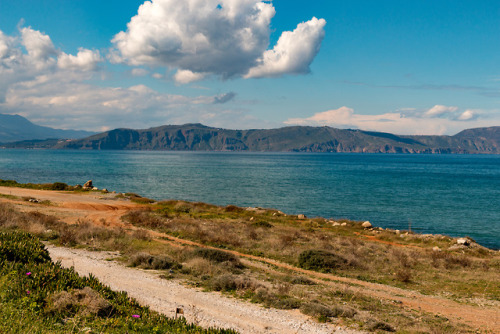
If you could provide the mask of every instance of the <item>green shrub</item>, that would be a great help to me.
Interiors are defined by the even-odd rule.
[[[50,190],[58,190],[62,191],[63,190],[67,190],[69,187],[66,183],[56,182],[50,185],[49,184]]]
[[[234,276],[230,275],[224,275],[213,278],[211,281],[211,288],[216,291],[229,291],[236,290],[237,288],[236,280]]]
[[[230,253],[221,250],[209,248],[198,248],[193,251],[193,257],[200,257],[216,263],[228,262],[238,268],[244,268],[240,261],[238,257]]]
[[[300,311],[304,314],[309,315],[315,317],[326,317],[326,318],[334,316],[334,312],[329,308],[319,303],[315,302],[308,302],[310,303],[305,303],[300,307]]]
[[[320,250],[307,250],[300,253],[298,261],[300,267],[306,269],[310,270],[314,270],[324,272],[329,272],[335,269],[339,269],[344,268],[348,266],[348,261],[344,258],[334,253]]]
[[[272,224],[266,221],[258,221],[251,224],[254,225],[252,226],[266,228],[270,228],[275,227]]]
[[[316,283],[310,279],[306,277],[302,276],[295,276],[297,277],[293,277],[290,281],[290,283],[294,284],[307,285],[315,285]]]

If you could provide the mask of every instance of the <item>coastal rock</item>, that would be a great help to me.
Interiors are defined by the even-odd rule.
[[[96,187],[93,187],[92,190],[100,190]]]
[[[340,225],[342,226],[347,226],[347,222],[346,224],[345,222]]]
[[[101,190],[103,193],[108,193],[109,191],[105,188]]]
[[[435,252],[439,252],[442,250],[437,246],[435,246],[431,249]]]
[[[302,220],[306,218],[307,217],[303,214],[300,214],[296,217],[300,220]]]
[[[367,228],[371,228],[372,226],[372,224],[368,221],[364,221],[366,222],[362,223],[362,227]]]
[[[458,245],[468,246],[470,245],[470,241],[468,239],[464,238],[460,238],[456,240]]]
[[[83,186],[84,189],[92,189],[93,187],[93,185],[92,180],[90,180],[86,182]]]

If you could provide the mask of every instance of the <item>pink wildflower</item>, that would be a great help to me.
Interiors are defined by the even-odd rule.
[[[140,315],[135,314],[133,315],[131,316],[135,318],[140,318]]]
[[[31,272],[27,272],[26,275],[29,276],[31,275]]]
[[[28,290],[25,291],[27,292],[25,293],[30,294],[30,291]]]

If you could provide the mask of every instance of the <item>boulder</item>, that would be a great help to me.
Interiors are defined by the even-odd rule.
[[[300,214],[296,217],[301,220],[306,219],[306,216],[304,214]]]
[[[364,221],[366,222],[362,223],[362,227],[367,228],[371,228],[372,226],[372,224],[368,221]]]
[[[86,182],[83,186],[84,189],[92,189],[93,187],[93,185],[92,180],[90,180]]]
[[[346,224],[345,222],[340,225],[342,226],[347,226],[347,222]]]
[[[435,252],[439,252],[442,250],[437,246],[435,246],[431,249]]]
[[[470,245],[470,241],[468,239],[464,238],[460,238],[456,240],[458,245],[468,246]]]

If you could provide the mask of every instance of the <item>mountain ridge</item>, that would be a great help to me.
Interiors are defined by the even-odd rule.
[[[28,140],[4,144],[3,147],[18,148],[80,149],[93,150],[153,150],[176,151],[238,151],[261,152],[303,152],[358,153],[415,153],[500,154],[500,126],[466,129],[452,136],[444,135],[398,135],[389,133],[354,129],[341,129],[325,126],[318,127],[308,126],[289,126],[271,129],[252,129],[240,130],[211,127],[198,123],[189,123],[182,125],[166,125],[144,129],[118,128],[79,139],[65,140]]]
[[[54,139],[61,139],[72,138],[77,139],[86,137],[95,134],[95,132],[80,130],[68,130],[56,129],[44,126],[40,126],[33,123],[27,119],[19,115],[1,114],[0,112],[0,143],[5,143],[22,141],[27,140],[43,140],[51,138]]]
[[[59,149],[162,150],[185,151],[241,151],[264,152],[346,152],[369,153],[479,153],[500,154],[500,127],[478,128],[465,130],[453,136],[419,136],[401,135],[379,132],[348,129],[340,129],[324,126],[320,127],[304,126],[291,126],[273,129],[257,129],[241,130],[225,129],[206,126],[198,123],[191,123],[182,125],[167,125],[138,130],[130,129],[114,129],[82,139],[60,142],[52,148]]]

